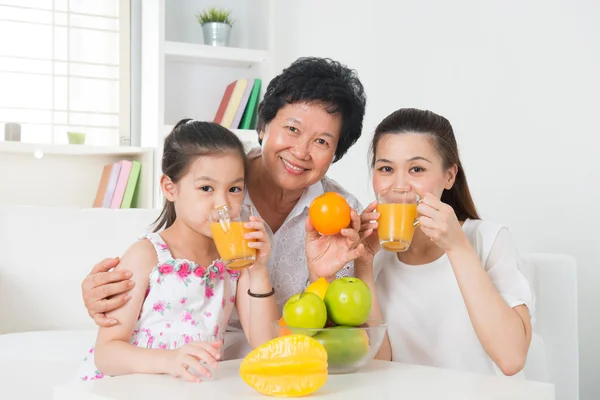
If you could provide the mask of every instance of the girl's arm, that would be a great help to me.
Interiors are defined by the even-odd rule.
[[[131,279],[135,284],[128,294],[131,298],[125,305],[106,314],[108,318],[113,318],[119,322],[113,326],[99,328],[95,349],[95,361],[97,368],[107,375],[119,375],[135,373],[167,373],[166,368],[170,350],[164,350],[139,348],[129,343],[144,300],[149,281],[148,276],[157,261],[156,253],[151,243],[146,240],[141,240],[129,248],[122,258],[117,268],[131,271],[133,275]]]
[[[252,267],[242,271],[238,282],[236,300],[236,307],[241,325],[248,341],[252,347],[257,347],[273,338],[273,322],[278,320],[279,316],[274,294],[264,297],[254,297],[249,295],[248,291],[253,294],[261,295],[271,293],[273,289],[266,264],[270,253],[270,240],[261,219],[253,216],[246,227],[255,231],[246,234],[246,239],[255,239],[255,242],[249,242],[250,246],[257,249],[258,253],[256,261]]]

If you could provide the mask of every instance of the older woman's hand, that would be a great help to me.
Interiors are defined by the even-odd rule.
[[[322,235],[317,232],[309,218],[306,219],[306,248],[307,262],[310,275],[310,280],[313,281],[321,277],[332,279],[338,271],[342,269],[347,263],[356,259],[362,255],[364,251],[364,245],[360,243],[360,237],[358,232],[361,226],[361,219],[353,209],[351,212],[351,227],[343,229],[339,234],[331,235]]]

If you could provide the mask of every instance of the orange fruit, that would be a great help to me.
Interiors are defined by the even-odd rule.
[[[339,233],[342,229],[349,226],[351,219],[350,215],[351,209],[344,197],[337,193],[333,192],[327,192],[313,199],[309,207],[309,217],[316,230],[323,235],[331,235]]]
[[[279,336],[289,335],[292,334],[291,330],[287,328],[282,328],[287,326],[282,316],[278,322],[278,325],[282,327],[279,331]]]
[[[308,286],[305,291],[307,292],[311,292],[316,294],[322,299],[324,299],[325,295],[326,292],[329,286],[329,283],[326,278],[322,277],[308,285]]]
[[[312,337],[300,334],[294,334],[273,339],[256,348],[245,357],[240,366],[240,376],[246,383],[260,393],[271,396],[292,397],[304,396],[314,392],[324,385],[327,380],[328,374],[327,353],[324,347]]]

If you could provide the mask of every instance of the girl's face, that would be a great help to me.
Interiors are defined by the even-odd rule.
[[[373,174],[373,188],[376,194],[385,189],[394,187],[413,190],[423,198],[428,192],[440,199],[444,189],[449,190],[454,183],[457,169],[456,165],[444,170],[443,161],[438,154],[432,142],[433,138],[423,134],[412,134],[387,134],[381,138],[375,150],[375,162]]]
[[[280,109],[275,117],[260,134],[262,139],[262,155],[266,168],[271,177],[278,186],[286,190],[301,190],[314,184],[324,177],[333,160],[341,132],[342,120],[340,114],[329,114],[322,104],[314,103],[294,103],[286,105]]]
[[[161,182],[163,193],[168,200],[174,203],[177,219],[196,232],[212,238],[209,226],[209,217],[212,210],[223,205],[242,204],[244,197],[244,164],[242,158],[237,154],[232,152],[218,155],[202,156],[193,161],[184,176],[174,185],[168,177],[163,177]]]

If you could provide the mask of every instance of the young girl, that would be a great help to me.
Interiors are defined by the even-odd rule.
[[[271,322],[277,320],[277,309],[266,265],[271,245],[262,220],[254,216],[245,226],[253,231],[245,235],[247,239],[255,239],[249,245],[259,251],[253,266],[240,272],[229,270],[220,260],[209,229],[209,215],[214,208],[227,204],[241,204],[244,196],[246,159],[242,143],[233,133],[217,124],[185,119],[179,122],[165,140],[160,186],[165,197],[165,204],[154,232],[131,246],[123,256],[117,268],[132,271],[134,284],[128,295],[132,297],[124,306],[110,313],[118,322],[115,326],[99,328],[95,346],[90,351],[77,377],[84,381],[110,376],[138,373],[155,374],[169,374],[192,381],[200,381],[198,374],[209,378],[212,374],[203,364],[215,368],[220,357],[226,328],[234,305],[249,343],[255,347],[272,338]]]
[[[385,118],[376,129],[372,143],[373,188],[376,194],[390,187],[410,189],[420,195],[421,201],[417,208],[419,225],[408,250],[400,253],[380,250],[377,232],[379,214],[375,210],[377,203],[370,204],[361,216],[361,233],[366,252],[355,264],[357,277],[365,280],[376,294],[372,317],[388,322],[388,335],[377,357],[382,359],[483,373],[514,375],[520,372],[524,366],[532,334],[531,320],[534,310],[534,297],[527,281],[519,269],[522,262],[506,227],[480,220],[471,197],[452,128],[448,120],[429,111],[402,108]]]

